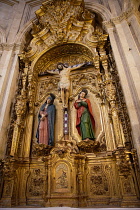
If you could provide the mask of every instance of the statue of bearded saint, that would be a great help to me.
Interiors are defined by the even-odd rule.
[[[36,135],[37,140],[38,138],[38,143],[53,146],[54,144],[54,132],[55,114],[56,111],[54,103],[55,96],[52,94],[50,94],[50,95],[47,99],[45,103],[41,106],[38,116],[38,127]]]

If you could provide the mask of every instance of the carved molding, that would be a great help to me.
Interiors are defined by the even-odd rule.
[[[129,17],[133,15],[135,15],[140,23],[140,16],[138,10],[135,8],[133,7],[123,13],[119,16],[111,19],[112,20],[106,21],[103,22],[103,23],[106,29],[107,28],[114,28],[116,24],[118,24],[122,22],[123,20],[127,20],[125,21],[129,22]]]
[[[4,51],[11,51],[12,50],[17,51],[18,50],[19,51],[23,48],[22,44],[14,44],[16,43],[12,44],[2,43],[0,45],[0,50],[2,51],[6,50]]]

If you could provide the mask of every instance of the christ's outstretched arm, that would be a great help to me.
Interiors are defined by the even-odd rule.
[[[81,67],[84,67],[85,65],[85,67],[89,65],[93,65],[93,63],[91,62],[84,62],[86,63],[78,64],[73,66],[69,66],[70,70],[75,70]]]
[[[57,69],[53,70],[47,70],[45,71],[51,74],[56,74],[54,75],[59,74],[59,70]]]

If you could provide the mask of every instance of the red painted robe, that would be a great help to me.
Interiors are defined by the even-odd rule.
[[[45,115],[44,120],[40,120],[39,129],[39,143],[45,144],[48,145],[49,139],[48,126],[48,122],[46,110],[42,111],[40,111],[40,115],[44,114]]]
[[[76,126],[77,129],[80,136],[81,136],[80,125],[81,121],[81,117],[84,111],[85,107],[84,106],[80,106],[79,108],[78,103],[79,102],[75,102],[74,105],[77,110]],[[90,115],[91,122],[94,130],[95,125],[95,121],[93,116],[91,104],[89,99],[86,99],[85,102],[87,102],[88,106],[88,110]]]

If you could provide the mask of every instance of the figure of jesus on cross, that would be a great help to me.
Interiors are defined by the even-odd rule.
[[[47,70],[48,73],[53,74],[59,74],[60,76],[60,81],[58,85],[58,89],[60,90],[62,102],[63,108],[68,108],[68,102],[70,91],[70,72],[73,70],[75,70],[81,67],[85,67],[89,65],[92,65],[92,62],[86,62],[84,63],[71,66],[68,66],[68,64],[60,63],[57,64],[57,69],[53,70]]]

